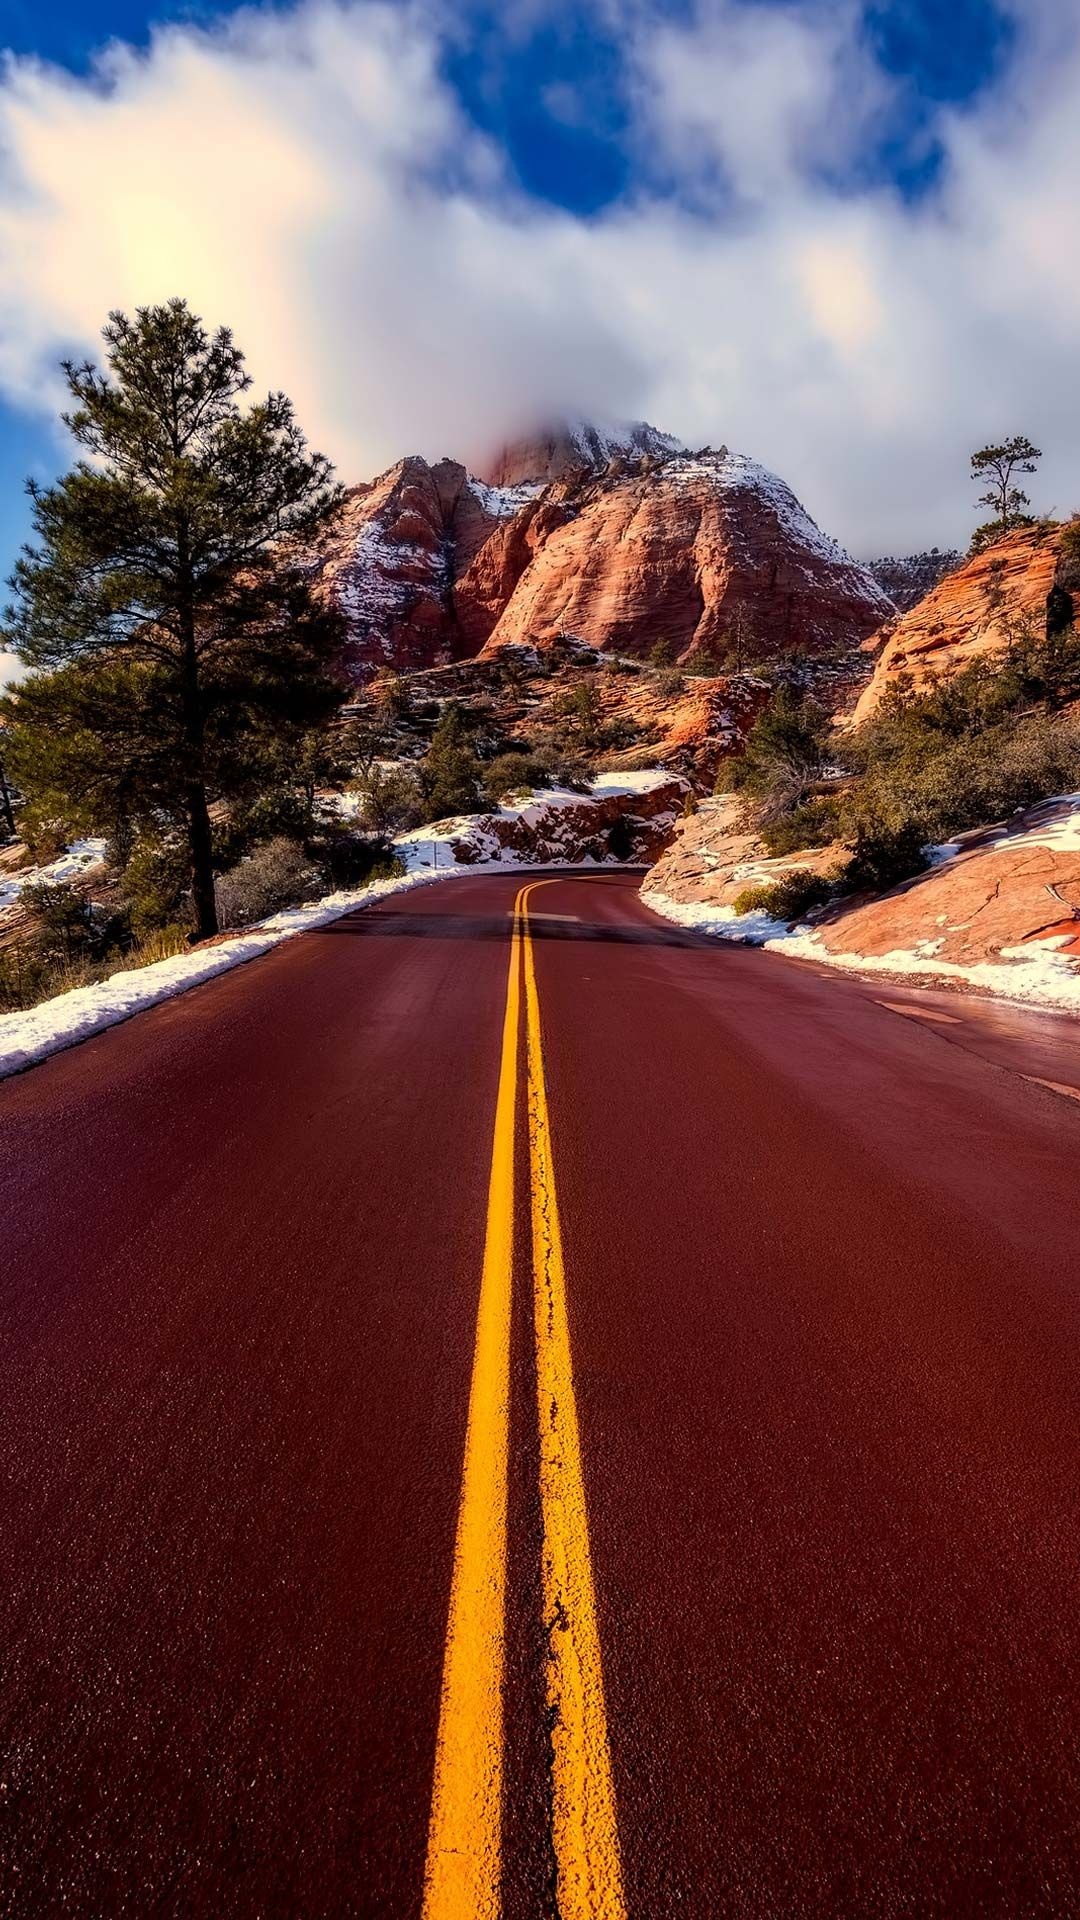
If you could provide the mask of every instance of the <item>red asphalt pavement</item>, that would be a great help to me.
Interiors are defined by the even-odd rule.
[[[910,1016],[920,997],[692,938],[645,911],[628,874],[561,879],[533,896],[532,919],[625,1896],[631,1920],[791,1920],[797,1916],[1074,1916],[1080,1912],[1079,1104],[1022,1076],[1080,1083],[1074,1026],[984,1018],[942,995],[951,1023]],[[0,1085],[0,1649],[0,1913],[15,1916],[419,1916],[484,1230],[511,913],[518,875],[432,885],[307,936]],[[507,1920],[550,1920],[529,1300],[516,1280],[512,1390],[504,1909]]]

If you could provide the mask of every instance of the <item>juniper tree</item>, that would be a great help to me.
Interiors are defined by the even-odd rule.
[[[1026,519],[1026,509],[1030,504],[1029,496],[1014,484],[1014,474],[1033,474],[1042,455],[1026,436],[1018,435],[999,445],[988,446],[971,455],[971,473],[973,479],[987,482],[987,491],[979,496],[977,504],[992,508],[995,518],[989,527],[1004,535],[1013,526]]]
[[[188,843],[196,933],[202,938],[216,931],[210,804],[250,785],[258,765],[326,717],[339,697],[329,670],[341,638],[337,618],[314,602],[292,552],[338,506],[329,461],[309,450],[283,393],[241,404],[251,384],[241,352],[225,327],[211,335],[182,299],[111,317],[103,331],[109,369],[64,362],[73,407],[62,418],[85,456],[52,488],[30,484],[36,538],[16,563],[3,640],[36,672],[8,705],[13,753],[43,787],[99,777],[101,805],[141,810],[181,828]]]

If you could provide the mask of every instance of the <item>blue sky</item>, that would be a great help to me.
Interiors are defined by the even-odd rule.
[[[567,385],[567,400],[588,406],[592,379],[603,411],[623,399],[652,409],[671,393],[684,417],[657,422],[712,438],[730,415],[763,458],[787,457],[796,484],[811,480],[825,381],[842,382],[863,350],[860,302],[881,312],[895,304],[893,289],[878,284],[891,233],[932,244],[938,203],[965,148],[963,128],[1007,87],[1024,45],[1025,0],[1006,8],[992,0],[900,0],[860,6],[850,0],[598,0],[586,6],[540,0],[442,11],[412,1],[395,9],[405,38],[397,45],[425,44],[432,67],[412,74],[397,119],[415,115],[415,140],[403,159],[395,129],[383,128],[363,149],[363,189],[413,221],[421,192],[460,219],[468,200],[474,228],[497,216],[514,247],[526,230],[561,264],[586,262],[579,279],[597,276],[572,318],[517,263],[488,299],[490,379],[477,381],[476,405],[456,414],[436,381],[414,382],[408,353],[429,360],[440,334],[425,335],[414,287],[424,288],[432,258],[453,286],[444,225],[429,225],[378,256],[379,311],[356,311],[362,363],[380,365],[359,426],[346,335],[334,344],[340,403],[326,373],[310,408],[313,425],[350,479],[362,477],[363,464],[416,445],[428,416],[433,434],[458,432],[459,444],[433,449],[467,453],[469,421],[493,433],[517,378],[525,389],[536,372],[536,405]],[[205,50],[204,29],[228,25],[228,8],[121,0],[60,1],[49,6],[6,0],[0,38],[11,54],[5,103],[35,86],[35,126],[82,153],[85,126],[105,127],[94,98],[114,103],[148,90],[147,74],[160,68],[174,94],[184,85],[178,57],[129,66],[103,83],[92,76],[101,47],[111,39],[146,49],[153,29],[169,22]],[[63,447],[48,419],[47,354],[90,343],[89,286],[85,314],[52,272],[29,284],[15,346],[0,362],[0,564],[5,570],[26,523],[22,479],[55,471]],[[725,320],[746,290],[731,268],[747,238],[783,224],[788,240],[798,220],[805,226],[816,331],[754,345],[728,343]],[[670,271],[673,290],[686,270],[685,254],[708,248],[715,326],[687,345],[684,312],[660,316],[647,333],[620,326],[619,304],[629,313],[655,295],[656,272]],[[247,102],[265,92],[268,124],[280,122],[287,58],[276,64],[249,24],[219,66]],[[131,191],[133,156],[104,159],[91,219],[120,226],[124,217],[115,184]],[[723,94],[724,78],[737,59],[767,108],[779,97],[775,140],[761,144],[761,107],[741,120],[738,100]],[[122,281],[100,301],[161,297],[155,274],[139,278],[121,234],[110,231]],[[34,167],[53,177],[25,133],[26,119],[16,124],[6,191],[17,204]],[[1014,319],[977,308],[968,327],[989,367]],[[312,377],[286,347],[267,370],[303,403]],[[314,217],[300,244],[294,221],[287,240],[313,276],[322,241]],[[291,314],[298,292],[281,281],[282,339],[292,344],[308,322]],[[318,143],[299,105],[289,167],[295,182],[306,143]],[[35,58],[74,76],[75,88],[26,80]],[[774,408],[785,379],[787,415],[801,407],[801,437],[790,438]],[[904,343],[882,339],[881,364],[886,393]],[[384,217],[355,241],[369,261],[386,238]],[[853,510],[850,524],[831,527],[854,545],[872,539]],[[381,308],[400,295],[407,325],[382,326]],[[845,284],[843,315],[824,283],[834,271]],[[262,290],[263,312],[279,300],[270,263]],[[349,280],[340,297],[363,303],[367,281]],[[337,149],[344,169],[355,164],[348,131]],[[762,290],[776,270],[771,255],[755,271]],[[826,521],[830,487],[807,502]],[[519,362],[502,338],[517,328],[522,342]],[[43,250],[64,245],[35,223]],[[715,113],[705,59],[716,59]],[[439,121],[425,157],[425,118]],[[486,255],[469,274],[477,282],[490,270]],[[289,8],[271,16],[288,35]],[[185,247],[199,218],[185,213]],[[921,315],[925,288],[911,287]],[[160,209],[173,215],[166,186]],[[319,168],[335,164],[320,147]],[[616,281],[619,300],[603,308]]]

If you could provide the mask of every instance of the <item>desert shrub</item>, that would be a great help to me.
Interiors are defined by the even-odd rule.
[[[537,757],[548,776],[548,783],[582,793],[589,792],[599,764],[596,755],[553,742],[539,749]]]
[[[424,801],[419,781],[414,770],[406,766],[383,766],[376,763],[356,779],[352,789],[360,798],[360,817],[364,825],[381,834],[405,830],[420,824],[424,817]]]
[[[675,667],[664,667],[655,674],[654,683],[659,694],[664,700],[677,698],[684,692],[685,682],[683,672]]]
[[[1056,585],[1070,592],[1080,591],[1080,515],[1076,515],[1062,528],[1060,542],[1060,555],[1056,573]]]
[[[382,835],[363,837],[344,829],[325,831],[311,847],[321,887],[328,891],[353,890],[368,884],[372,879],[393,877],[404,873],[405,868],[394,852],[392,844]]]
[[[811,908],[826,903],[836,893],[836,881],[805,868],[797,868],[772,882],[756,884],[742,890],[734,900],[734,911],[741,916],[753,911],[760,911],[777,920],[792,921],[802,918]]]
[[[551,771],[544,757],[538,753],[509,751],[500,754],[483,768],[482,782],[484,797],[490,805],[497,806],[509,795],[535,788],[544,788],[551,784]]]
[[[840,805],[837,795],[827,794],[813,797],[794,808],[791,812],[780,814],[767,821],[761,828],[761,837],[770,854],[783,855],[827,844],[840,836]]]
[[[756,719],[747,736],[742,755],[727,763],[721,774],[729,790],[742,794],[753,819],[760,826],[795,810],[804,801],[815,780],[819,779],[824,765],[830,728],[827,716],[814,700],[799,697],[791,688],[781,686]]]
[[[267,842],[218,879],[216,887],[219,920],[223,927],[247,925],[312,895],[317,879],[316,871],[299,842],[280,836]]]

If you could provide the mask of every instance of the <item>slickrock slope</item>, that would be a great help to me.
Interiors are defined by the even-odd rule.
[[[818,529],[783,482],[746,457],[723,452],[670,456],[643,471],[619,472],[553,485],[532,513],[536,526],[506,529],[479,557],[462,588],[492,612],[503,592],[509,595],[487,643],[487,652],[509,643],[545,645],[561,633],[572,633],[596,647],[647,655],[660,641],[676,659],[707,651],[719,656],[729,647],[734,623],[742,620],[746,650],[832,652],[856,647],[893,608],[872,577]],[[501,580],[493,575],[500,542],[508,562]]]
[[[1027,620],[1045,631],[1048,597],[1060,585],[1062,529],[1025,528],[1015,531],[947,575],[925,598],[897,621],[886,626],[867,643],[868,650],[882,648],[872,679],[861,695],[853,714],[856,725],[874,711],[885,690],[904,674],[918,687],[937,674],[955,671],[980,655],[1001,651],[1018,622]],[[1080,596],[1071,591],[1074,609],[1080,607]]]
[[[740,825],[740,803],[734,795],[721,795],[702,800],[695,813],[679,821],[676,832],[643,883],[644,892],[654,891],[673,903],[730,908],[741,891],[759,883],[774,883],[795,869],[830,874],[847,860],[847,849],[839,846],[804,851],[788,856],[767,856],[756,834]]]
[[[898,952],[965,966],[996,960],[1013,949],[1037,942],[1052,942],[1056,952],[1080,955],[1080,795],[1046,800],[1007,821],[957,836],[957,855],[881,898],[847,908],[840,902],[823,920],[817,938],[831,952],[877,957]]]

